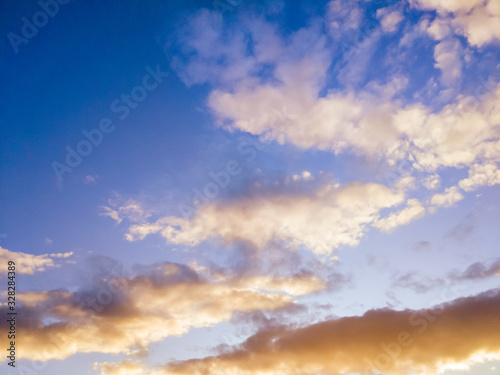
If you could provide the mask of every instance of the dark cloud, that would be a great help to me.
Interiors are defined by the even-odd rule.
[[[413,245],[413,250],[418,252],[421,251],[429,250],[431,246],[431,243],[428,241],[419,241]]]
[[[113,270],[98,269],[91,279],[96,282],[76,291],[56,290],[37,292],[20,292],[17,297],[17,312],[23,317],[18,326],[19,336],[20,357],[35,360],[64,359],[76,353],[125,353],[144,356],[150,343],[160,341],[169,336],[180,336],[186,334],[191,328],[212,326],[218,323],[230,321],[235,313],[248,313],[290,308],[295,304],[294,297],[316,292],[327,287],[326,282],[312,275],[296,274],[289,277],[280,276],[272,277],[266,275],[234,276],[195,265],[190,266],[174,263],[163,262],[147,266],[135,266],[134,271],[135,275],[116,277]],[[0,328],[3,332],[8,332],[6,319],[1,321]],[[7,335],[0,337],[0,346],[7,347]],[[0,308],[0,314],[6,317],[7,309],[5,303]],[[106,266],[116,265],[112,262]]]
[[[444,284],[444,280],[439,278],[438,279],[434,279],[426,277],[425,278],[421,277],[415,272],[410,272],[396,278],[393,282],[393,286],[405,289],[409,289],[417,293],[426,293],[431,290]]]
[[[483,279],[494,276],[500,276],[500,258],[496,258],[488,264],[480,262],[473,263],[462,272],[455,271],[452,275],[453,278],[459,280],[472,280]]]

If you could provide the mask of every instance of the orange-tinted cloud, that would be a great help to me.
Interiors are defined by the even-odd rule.
[[[204,270],[199,267],[190,267],[172,263],[163,263],[148,267],[148,271],[133,278],[120,278],[111,280],[91,290],[72,292],[60,290],[18,293],[18,312],[19,320],[18,331],[19,357],[35,360],[63,359],[77,353],[99,352],[104,353],[133,353],[144,352],[150,343],[160,341],[169,336],[179,336],[188,332],[191,328],[211,326],[221,322],[230,320],[235,312],[250,312],[260,310],[278,310],[294,305],[294,297],[325,289],[327,283],[313,276],[299,274],[289,277],[273,277],[263,276],[235,277]],[[0,339],[0,345],[6,346],[6,335]],[[0,326],[5,332],[8,323],[2,322]],[[3,305],[0,311],[4,315],[7,308]]]
[[[261,248],[275,238],[289,244],[304,245],[317,254],[327,254],[341,245],[357,245],[369,225],[377,219],[382,209],[395,206],[403,202],[403,192],[393,191],[383,185],[374,183],[354,183],[343,186],[336,184],[325,184],[307,194],[293,195],[276,193],[239,199],[229,202],[215,202],[199,210],[194,218],[166,217],[159,219],[155,222],[132,225],[126,238],[130,240],[141,239],[152,233],[159,233],[171,243],[189,245],[193,246],[210,238],[220,238],[226,243],[233,243],[237,241],[245,241]]]
[[[281,375],[299,373],[305,375],[351,373],[372,374],[372,371],[382,371],[386,374],[411,374],[416,371],[422,374],[434,374],[445,367],[458,364],[465,366],[474,362],[500,357],[500,290],[495,290],[472,297],[458,299],[450,303],[425,310],[413,310],[396,311],[387,309],[372,310],[359,317],[347,317],[323,322],[300,328],[278,327],[262,330],[231,351],[216,356],[171,363],[164,367],[163,374],[174,375],[200,374],[207,375],[250,375],[256,374]]]

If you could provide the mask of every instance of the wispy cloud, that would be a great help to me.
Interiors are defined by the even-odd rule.
[[[478,280],[487,278],[495,276],[500,276],[500,259],[496,259],[490,262],[476,262],[472,264],[463,271],[461,272],[455,271],[452,275],[453,278],[457,280]]]

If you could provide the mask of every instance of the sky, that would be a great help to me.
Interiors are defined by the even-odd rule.
[[[11,355],[8,286],[15,282],[16,327],[13,358],[2,357],[0,374],[145,375],[500,375],[500,72],[500,0],[372,0],[290,1],[210,0],[158,1],[4,0],[0,2],[0,260],[0,348]]]

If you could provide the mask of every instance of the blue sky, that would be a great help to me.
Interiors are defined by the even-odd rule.
[[[384,1],[200,1],[96,2],[45,0],[1,3],[1,79],[0,256],[6,281],[8,260],[16,261],[19,321],[16,368],[2,362],[5,373],[130,375],[189,374],[412,374],[497,374],[500,364],[498,329],[500,260],[498,250],[500,162],[500,5],[496,0],[444,1],[430,0]],[[6,314],[7,292],[3,292],[0,309]]]

